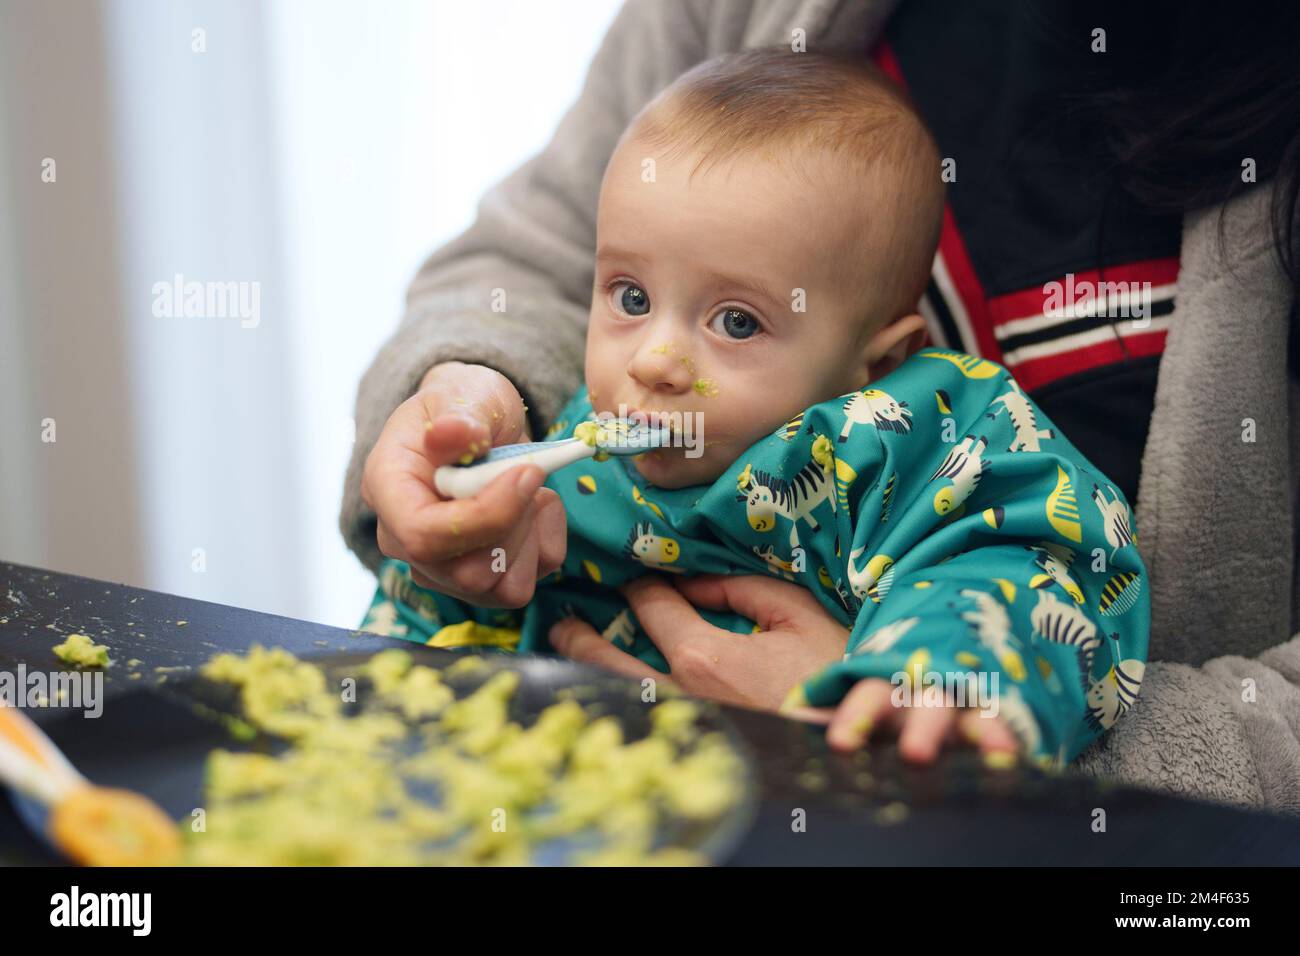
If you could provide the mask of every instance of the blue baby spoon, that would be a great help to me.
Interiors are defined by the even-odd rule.
[[[491,449],[483,458],[468,464],[443,465],[436,469],[434,477],[435,489],[444,497],[457,499],[473,496],[502,473],[518,465],[536,464],[547,474],[587,457],[610,455],[635,455],[669,444],[672,430],[667,426],[653,426],[640,422],[618,418],[602,421],[585,421],[576,426],[574,437],[564,440],[505,445]]]

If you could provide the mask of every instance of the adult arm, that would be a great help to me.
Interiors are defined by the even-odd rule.
[[[1293,341],[1300,339],[1295,294],[1273,250],[1270,226],[1272,187],[1262,183],[1226,206],[1189,214],[1185,222],[1176,319],[1170,326],[1143,465],[1138,517],[1144,536],[1141,546],[1153,586],[1151,659],[1135,710],[1075,762],[1081,772],[1211,800],[1300,813],[1300,582],[1296,575],[1295,518],[1300,501],[1296,483],[1295,449],[1300,448],[1300,386],[1287,371],[1288,326]],[[1258,428],[1259,441],[1243,441],[1241,428],[1246,417]],[[1203,599],[1218,590],[1222,598]]]

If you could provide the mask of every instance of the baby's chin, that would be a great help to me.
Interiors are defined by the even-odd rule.
[[[669,490],[694,486],[711,484],[727,470],[726,462],[719,466],[716,455],[703,454],[694,458],[687,457],[685,448],[666,448],[634,456],[631,463],[649,484]]]

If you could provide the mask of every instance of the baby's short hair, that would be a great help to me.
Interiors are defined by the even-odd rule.
[[[927,128],[903,93],[861,55],[797,52],[780,45],[726,54],[697,65],[672,83],[641,111],[626,133],[670,153],[700,155],[700,166],[755,153],[785,163],[805,149],[841,157],[850,169],[889,185],[878,198],[885,205],[883,218],[877,209],[864,210],[872,222],[884,218],[889,229],[888,245],[897,255],[885,273],[890,288],[876,290],[889,321],[915,309],[930,275],[942,221],[944,194],[937,148]],[[846,263],[845,268],[861,275],[861,260]]]

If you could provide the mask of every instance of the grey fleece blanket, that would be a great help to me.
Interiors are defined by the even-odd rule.
[[[1286,347],[1294,300],[1270,247],[1267,183],[1226,208],[1222,245],[1217,210],[1186,218],[1177,301],[1161,366],[1137,506],[1138,544],[1149,567],[1153,607],[1150,661],[1137,706],[1074,764],[1073,771],[1222,802],[1300,813],[1300,593],[1296,580],[1297,451],[1300,447],[1300,389],[1287,377]],[[510,377],[526,399],[534,433],[539,435],[580,383],[595,243],[595,213],[601,176],[616,139],[635,112],[682,71],[724,51],[789,42],[801,30],[810,47],[866,51],[895,5],[887,0],[628,0],[592,63],[583,91],[544,150],[484,196],[475,225],[431,257],[411,286],[406,317],[362,381],[357,404],[357,440],[347,476],[340,523],[351,548],[373,569],[379,562],[372,515],[359,498],[361,469],[386,419],[433,363],[452,359],[491,365]],[[509,314],[493,312],[488,295],[498,286],[511,290]],[[1255,440],[1242,440],[1250,422]]]

